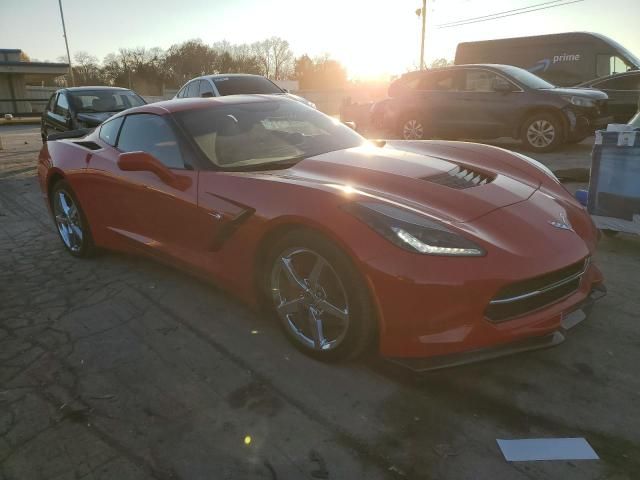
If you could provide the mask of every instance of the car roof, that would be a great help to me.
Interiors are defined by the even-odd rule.
[[[91,91],[102,90],[107,91],[111,90],[120,91],[132,91],[129,89],[120,87],[102,86],[82,86],[80,87],[68,87],[58,90],[61,91],[79,92],[84,91]]]
[[[506,68],[512,69],[513,68],[522,68],[514,66],[503,64],[463,64],[461,65],[452,65],[443,67],[431,68],[423,70],[418,70],[405,73],[403,76],[417,75],[422,73],[426,73],[443,71],[456,70],[468,68],[480,68],[498,70],[502,71]]]
[[[263,76],[255,74],[233,73],[227,74],[212,74],[200,76],[193,79],[193,80],[206,78],[214,80],[220,78],[226,78],[249,77],[254,77],[267,78]]]
[[[603,76],[595,78],[579,84],[576,86],[585,86],[589,85],[606,80],[610,79],[623,77],[630,76],[636,76],[640,75],[640,70],[629,70],[631,71],[622,72]]]
[[[197,98],[172,99],[139,106],[127,110],[123,112],[124,114],[139,113],[149,113],[163,115],[181,111],[194,110],[215,106],[235,105],[255,103],[278,102],[290,102],[299,103],[294,100],[278,96],[258,94],[247,94],[245,95],[233,95],[217,97],[203,98],[195,97]]]

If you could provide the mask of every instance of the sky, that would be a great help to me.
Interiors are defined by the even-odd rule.
[[[421,23],[414,11],[422,5],[420,0],[146,0],[62,0],[71,52],[86,51],[100,59],[119,48],[140,46],[168,48],[172,44],[195,38],[211,43],[224,39],[236,43],[254,42],[271,36],[279,36],[289,41],[296,56],[306,53],[313,57],[326,53],[346,66],[350,78],[363,80],[400,74],[416,67],[419,61]],[[426,64],[441,57],[453,60],[458,42],[570,31],[591,31],[609,36],[640,57],[640,0],[586,0],[570,5],[452,28],[437,28],[440,24],[538,4],[546,0],[427,0],[427,33],[425,49]],[[65,53],[57,0],[0,0],[0,48],[20,48],[34,59],[54,61]]]

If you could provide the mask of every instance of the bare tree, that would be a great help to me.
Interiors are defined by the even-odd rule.
[[[287,41],[279,37],[272,37],[265,40],[252,44],[252,49],[262,69],[262,74],[273,79],[286,79],[291,75],[293,68],[293,54]]]
[[[79,51],[74,54],[74,60],[73,67],[75,80],[78,85],[94,85],[103,83],[102,73],[100,67],[98,58],[84,51]]]

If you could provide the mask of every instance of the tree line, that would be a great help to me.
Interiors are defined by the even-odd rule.
[[[223,40],[210,45],[198,39],[175,44],[167,49],[139,47],[133,48],[120,48],[117,52],[106,55],[101,63],[95,56],[83,51],[77,52],[73,57],[72,65],[75,85],[107,85],[131,88],[148,95],[161,95],[164,89],[176,89],[190,79],[204,74],[223,73],[246,73],[263,75],[273,80],[298,80],[300,90],[327,90],[344,88],[348,80],[343,65],[327,56],[312,58],[306,54],[296,58],[287,40],[277,37],[272,37],[262,41],[249,44],[233,44]],[[67,58],[61,57],[60,61],[66,62]]]

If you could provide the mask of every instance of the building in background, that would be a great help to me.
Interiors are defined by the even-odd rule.
[[[64,75],[68,72],[69,65],[65,63],[33,62],[24,61],[21,49],[0,49],[0,115],[9,113],[15,116],[28,116],[32,114],[40,114],[50,94],[49,90],[39,93],[38,88],[47,80]]]

